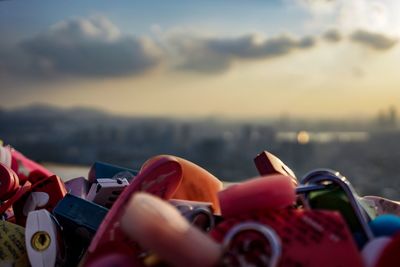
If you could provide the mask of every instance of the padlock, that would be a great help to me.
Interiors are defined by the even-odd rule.
[[[89,184],[88,180],[84,177],[78,177],[69,180],[65,182],[65,185],[67,192],[75,196],[85,199],[89,189]]]
[[[114,203],[121,193],[129,184],[128,180],[124,178],[113,179],[105,178],[97,179],[96,183],[93,183],[86,197],[87,200],[110,209]]]
[[[143,170],[133,179],[131,184],[123,191],[105,217],[91,242],[87,252],[87,256],[85,260],[85,264],[91,264],[97,257],[116,253],[130,255],[135,255],[140,251],[135,243],[126,236],[122,231],[120,227],[120,220],[126,209],[129,200],[133,194],[142,191],[152,194],[167,200],[173,196],[182,181],[182,169],[180,164],[175,158],[166,156],[152,162],[147,168]],[[131,221],[131,226],[134,227],[135,223]]]
[[[34,210],[40,207],[45,209],[51,212],[60,200],[63,199],[67,192],[64,184],[60,177],[53,175],[48,177],[40,179],[36,183],[32,185],[29,192],[19,199],[13,206],[16,219],[16,222],[20,225],[24,226],[26,221],[27,216],[27,212]],[[39,192],[43,194],[35,194],[37,199],[42,195],[41,200],[40,200],[42,204],[45,198],[44,193],[48,196],[46,201],[44,205],[39,205],[35,208],[35,204],[29,201],[30,199],[33,200],[31,193],[39,193]]]
[[[100,256],[93,261],[89,264],[88,263],[87,267],[111,267],[109,266],[116,267],[147,267],[140,262],[140,261],[136,260],[133,258],[123,254],[107,254],[103,256]]]
[[[0,156],[0,160],[2,158],[4,162],[0,162],[11,168],[18,176],[21,184],[28,180],[32,183],[34,183],[38,180],[48,177],[54,174],[39,164],[26,157],[15,149],[10,146],[0,146]]]
[[[361,251],[365,267],[375,267],[378,261],[382,254],[382,253],[386,246],[390,243],[392,239],[389,237],[385,236],[383,237],[377,237],[371,240],[363,247],[362,251]]]
[[[25,232],[25,242],[30,263],[32,267],[49,267],[62,266],[66,260],[65,257],[64,244],[61,235],[60,228],[51,214],[45,209],[36,210],[29,213],[27,219],[27,224]]]
[[[63,228],[63,232],[72,233],[76,236],[80,236],[81,242],[88,242],[92,239],[106,215],[108,211],[108,209],[94,203],[69,194],[67,194],[57,205],[54,209],[53,212],[56,218]]]
[[[385,214],[391,214],[395,215],[400,216],[400,202],[392,200],[377,196],[362,196],[361,200],[366,202],[367,203],[371,206],[375,208],[376,213],[376,217],[377,216]]]
[[[4,165],[0,164],[0,195],[5,202],[0,207],[0,214],[3,214],[8,209],[12,207],[13,209],[14,220],[21,226],[25,226],[26,219],[29,212],[38,208],[45,208],[50,211],[51,211],[60,199],[62,199],[66,192],[63,182],[55,175],[43,178],[32,185],[30,181],[26,180],[22,186],[19,185],[19,178],[14,171]]]
[[[39,209],[37,208],[42,208],[46,206],[49,202],[50,198],[49,194],[48,194],[44,192],[31,192],[25,202],[22,213],[23,213],[24,216],[28,216],[28,214],[32,211]]]
[[[55,217],[61,226],[62,226],[64,239],[66,244],[66,249],[68,257],[67,260],[67,266],[75,266],[81,258],[83,254],[86,250],[108,211],[107,209],[94,203],[72,195],[68,193],[56,206],[53,211]]]
[[[54,175],[42,178],[32,185],[30,181],[26,180],[22,186],[19,186],[19,177],[9,168],[0,164],[0,178],[1,182],[0,189],[0,196],[8,200],[0,206],[0,214],[3,214],[8,208],[13,207],[15,218],[17,223],[24,227],[27,215],[28,206],[32,207],[33,202],[27,202],[29,197],[29,192],[42,192],[48,194],[48,200],[45,206],[41,206],[51,211],[60,199],[62,199],[66,192],[64,185],[60,178]]]
[[[224,238],[222,243],[223,249],[223,255],[219,265],[221,267],[267,266],[272,267],[278,267],[282,252],[282,243],[280,238],[274,230],[266,225],[250,221],[237,224],[228,231]]]
[[[375,237],[388,236],[393,236],[400,232],[400,217],[395,215],[389,214],[384,214],[377,217],[373,220],[369,222],[369,226],[371,229]]]
[[[0,143],[0,163],[8,167],[9,168],[11,168],[12,164],[11,147],[9,146],[4,146],[3,142],[1,140]]]
[[[362,259],[350,232],[344,220],[338,212],[331,211],[296,209],[290,207],[278,210],[263,211],[227,219],[216,226],[209,234],[218,242],[222,244],[231,229],[237,225],[248,222],[262,224],[274,230],[281,240],[282,247],[282,251],[278,266],[336,267],[358,266],[359,267],[363,266]],[[270,251],[266,250],[265,253],[260,253],[259,257],[271,257]],[[254,257],[253,252],[248,255],[242,255],[238,258],[249,257]],[[252,235],[248,235],[248,242],[252,241]],[[252,262],[258,262],[262,259],[252,259]],[[250,265],[253,266],[264,266],[262,265]],[[237,266],[247,266],[238,264]]]
[[[216,220],[212,212],[212,204],[208,202],[203,202],[183,200],[174,199],[170,199],[168,202],[174,206],[181,214],[185,218],[193,225],[205,232],[209,232],[214,226]]]
[[[21,186],[20,186],[13,196],[5,202],[1,204],[0,209],[0,214],[3,214],[8,210],[13,207],[14,203],[15,203],[18,201],[31,190],[31,183],[28,181],[27,181]]]
[[[26,267],[30,266],[29,263],[28,256],[25,244],[25,229],[18,225],[5,221],[0,221],[0,266],[5,266]]]
[[[335,210],[340,211],[354,235],[357,242],[360,247],[373,238],[374,236],[368,224],[370,219],[360,203],[357,201],[358,197],[350,182],[343,176],[339,173],[328,169],[318,169],[307,174],[301,181],[301,185],[309,185],[313,186],[318,185],[325,187],[322,189],[311,190],[307,193],[304,193],[307,190],[303,190],[304,196],[304,206],[307,208],[318,209]]]
[[[378,208],[373,201],[363,198],[365,197],[357,196],[356,198],[358,202],[362,207],[365,212],[367,213],[368,217],[371,220],[375,219],[379,214],[378,212]]]
[[[123,178],[127,179],[130,182],[138,173],[138,171],[123,167],[104,162],[96,161],[90,168],[88,175],[88,180],[90,185],[91,185],[96,182],[97,179],[102,178],[110,178],[114,179]]]
[[[52,211],[57,204],[67,193],[64,182],[61,179],[61,178],[56,175],[52,175],[39,181],[32,185],[32,187],[31,191],[34,192],[41,192],[45,193],[49,195],[49,200],[45,207],[48,211]]]
[[[9,167],[1,163],[0,164],[0,201],[5,201],[12,197],[20,187],[19,179],[16,173]]]
[[[271,153],[267,151],[263,151],[254,158],[254,162],[260,175],[263,176],[276,174],[280,174],[291,177],[294,184],[295,186],[299,185],[296,177],[293,171],[286,165],[277,157]]]
[[[239,184],[235,184],[217,193],[218,194],[221,210],[221,214],[224,218],[233,217],[245,213],[251,213],[258,211],[284,208],[295,204],[296,196],[293,182],[291,177],[279,174],[260,177],[248,180]]]
[[[392,237],[389,243],[385,245],[374,267],[393,267],[398,266],[399,259],[400,243],[400,233]]]
[[[213,212],[219,215],[220,209],[217,194],[218,191],[222,190],[223,186],[222,182],[217,178],[206,170],[192,162],[185,159],[174,156],[170,156],[177,160],[181,166],[183,173],[183,177],[182,182],[173,196],[174,199],[179,199],[196,201],[205,202],[211,202],[213,206]],[[160,155],[152,158],[145,162],[142,167],[141,171],[145,169],[151,163],[164,156]]]

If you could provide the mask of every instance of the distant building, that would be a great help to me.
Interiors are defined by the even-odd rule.
[[[379,130],[392,130],[397,128],[397,110],[395,106],[391,106],[385,111],[386,110],[378,112],[377,122],[377,126]]]

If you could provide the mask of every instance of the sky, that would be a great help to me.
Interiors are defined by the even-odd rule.
[[[396,0],[286,0],[254,1],[114,1],[93,0],[71,1],[44,0],[26,1],[0,0],[0,108],[15,108],[35,104],[48,104],[64,108],[80,106],[102,109],[117,114],[140,116],[192,117],[265,118],[284,116],[304,118],[343,118],[372,117],[390,106],[400,108],[399,74],[400,64],[400,2]]]

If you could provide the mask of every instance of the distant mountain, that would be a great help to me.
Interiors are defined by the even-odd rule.
[[[67,108],[62,108],[50,105],[42,104],[35,104],[31,105],[18,108],[8,109],[3,109],[3,113],[8,115],[21,116],[38,117],[42,118],[67,117],[76,117],[78,116],[82,118],[96,118],[110,116],[107,113],[98,109],[90,108],[79,107]]]
[[[33,122],[53,121],[61,123],[68,121],[74,123],[108,125],[119,127],[130,124],[153,124],[164,125],[165,123],[192,124],[206,128],[212,125],[247,125],[256,126],[254,125],[273,127],[281,131],[368,131],[376,128],[375,120],[362,118],[356,119],[352,118],[342,119],[305,119],[285,117],[283,118],[273,118],[238,120],[216,117],[194,118],[185,118],[142,116],[114,114],[106,111],[94,108],[83,107],[61,108],[56,106],[44,104],[34,104],[32,105],[16,108],[8,109],[0,107],[0,122],[6,123],[10,125],[14,122]],[[378,127],[379,131],[385,127]]]

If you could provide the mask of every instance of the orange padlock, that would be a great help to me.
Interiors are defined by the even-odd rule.
[[[185,159],[174,156],[173,157],[178,161],[182,168],[183,174],[183,178],[181,183],[174,195],[171,197],[174,199],[180,199],[205,202],[211,202],[214,213],[220,214],[220,207],[217,195],[218,192],[223,189],[223,184],[220,180],[210,173],[201,167]],[[149,159],[142,165],[141,172],[151,163],[162,157],[164,157],[167,155],[159,155]]]

